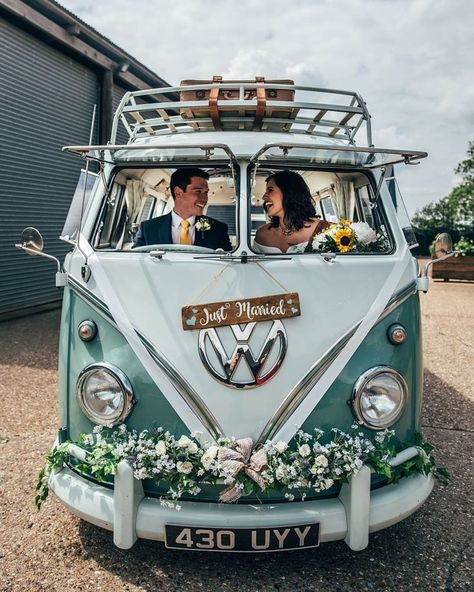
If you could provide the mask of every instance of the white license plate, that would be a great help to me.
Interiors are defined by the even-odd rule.
[[[231,528],[227,529],[219,528],[187,527],[183,525],[165,525],[165,544],[167,548],[190,550],[235,552],[265,552],[293,550],[319,546],[319,523],[305,525],[268,528]]]

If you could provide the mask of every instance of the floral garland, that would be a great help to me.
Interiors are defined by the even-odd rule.
[[[395,470],[388,462],[397,454],[392,441],[395,432],[387,430],[377,433],[373,443],[360,431],[350,435],[334,427],[331,441],[322,444],[323,431],[316,429],[312,435],[298,430],[294,448],[282,441],[274,443],[268,441],[254,450],[250,437],[241,440],[222,438],[212,444],[201,441],[199,434],[177,438],[161,428],[139,432],[127,430],[125,424],[113,430],[96,426],[91,434],[81,435],[78,443],[86,452],[86,461],[76,465],[77,469],[93,475],[98,481],[106,481],[115,474],[118,464],[126,459],[133,469],[135,478],[139,480],[150,479],[156,483],[164,480],[171,485],[166,498],[160,499],[163,505],[179,509],[178,500],[185,494],[198,495],[202,483],[223,483],[225,488],[220,495],[221,502],[235,502],[243,495],[257,494],[269,487],[286,491],[285,498],[290,502],[296,498],[304,500],[308,493],[325,491],[337,483],[347,482],[350,476],[357,474],[364,464],[370,465],[376,474],[384,476],[391,482],[415,473],[431,474],[445,482],[450,479],[447,471],[437,466],[431,453],[433,448],[418,435],[414,444],[420,447],[424,453],[406,462]],[[48,495],[48,479],[51,472],[60,469],[68,458],[67,447],[74,442],[66,442],[55,447],[48,455],[46,465],[39,475],[35,499],[38,509]],[[360,426],[353,424],[352,429],[357,430]]]
[[[316,235],[313,240],[312,245],[312,250],[320,252],[338,252],[342,253],[353,252],[382,252],[387,250],[388,244],[386,237],[372,229],[366,222],[352,222],[342,218],[339,223],[331,225],[327,231]]]

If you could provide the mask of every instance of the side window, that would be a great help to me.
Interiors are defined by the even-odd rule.
[[[409,217],[408,213],[397,182],[395,176],[387,177],[386,179],[387,188],[394,204],[399,222],[408,245],[410,249],[414,248],[418,246],[418,242]]]
[[[320,205],[323,216],[323,218],[329,222],[337,223],[338,219],[331,197],[329,195],[325,197],[322,197],[320,201]]]
[[[90,171],[86,174],[86,170],[81,170],[81,172],[71,203],[61,234],[62,237],[66,237],[70,239],[76,239],[80,230],[81,220],[87,211],[90,197],[95,190],[97,185],[101,182],[98,175]]]
[[[369,185],[365,185],[356,189],[357,201],[357,210],[359,221],[368,223],[370,227],[375,227],[375,223],[373,211],[371,204],[369,190]]]
[[[102,220],[96,248],[120,248],[120,245],[123,241],[125,229],[127,211],[124,204],[125,200],[125,186],[119,183],[114,183],[108,194],[107,198],[105,214]]]

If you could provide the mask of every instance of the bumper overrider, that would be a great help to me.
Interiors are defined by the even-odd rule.
[[[383,529],[402,520],[417,510],[429,496],[434,482],[432,475],[419,474],[370,491],[371,471],[366,465],[344,485],[337,498],[297,502],[253,504],[231,504],[185,501],[180,502],[181,510],[163,506],[158,499],[145,497],[142,482],[134,478],[131,466],[124,460],[119,463],[114,480],[114,488],[110,489],[85,479],[66,466],[50,475],[49,487],[72,513],[95,525],[112,531],[115,545],[123,549],[130,549],[138,538],[165,541],[165,525],[179,525],[192,528],[217,529],[275,529],[312,523],[319,523],[319,542],[342,540],[354,551],[362,550],[368,545],[369,533]],[[391,462],[391,466],[397,466],[422,453],[418,447],[410,447],[400,452]],[[80,460],[84,460],[86,451],[71,443],[67,453]]]

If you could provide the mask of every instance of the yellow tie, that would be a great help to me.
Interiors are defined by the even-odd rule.
[[[181,229],[179,237],[179,242],[180,244],[184,244],[191,245],[192,243],[191,236],[189,230],[190,222],[186,219],[181,221]]]

